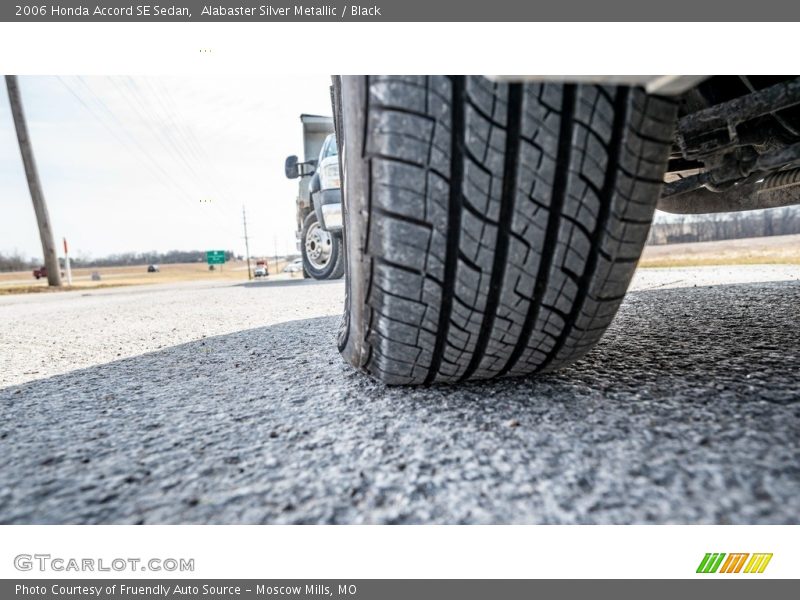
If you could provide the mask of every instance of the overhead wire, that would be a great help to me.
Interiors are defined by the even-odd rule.
[[[195,184],[203,183],[209,190],[214,189],[218,196],[222,197],[218,187],[210,177],[207,169],[203,168],[197,169],[185,152],[178,140],[173,137],[170,117],[162,117],[140,89],[137,83],[132,78],[128,77],[124,81],[131,94],[129,104],[136,110],[143,122],[149,125],[159,125],[151,128],[154,136],[166,152],[178,160]],[[216,203],[212,202],[210,208],[217,213],[224,219],[235,219],[229,214],[224,213]],[[125,95],[122,85],[114,79],[113,81],[120,91]],[[171,119],[174,123],[175,119],[174,114]],[[134,99],[139,108],[133,104]],[[191,153],[191,149],[185,148]],[[184,141],[183,146],[187,146]]]
[[[171,173],[155,160],[139,139],[95,91],[82,77],[77,78],[93,101],[94,107],[90,105],[77,89],[73,89],[64,78],[59,76],[59,80],[62,84],[94,118],[100,122],[109,133],[145,166],[155,178],[170,191],[172,195],[176,195],[195,209],[197,204],[184,185],[180,184]],[[206,218],[215,229],[225,229],[229,235],[239,237],[240,233],[235,233],[229,226],[214,219],[208,213],[201,211],[192,213],[201,215]],[[102,118],[99,114],[103,114],[106,118]]]

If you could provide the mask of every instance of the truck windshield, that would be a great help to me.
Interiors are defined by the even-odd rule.
[[[324,159],[329,157],[338,155],[338,147],[336,141],[335,135],[333,134],[326,139],[322,154],[321,159]]]

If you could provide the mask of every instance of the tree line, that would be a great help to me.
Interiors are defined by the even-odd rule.
[[[70,258],[71,265],[76,268],[83,267],[132,266],[154,264],[166,264],[200,262],[206,262],[206,251],[194,250],[187,251],[179,250],[171,250],[166,252],[129,252],[113,254],[99,258],[78,255]],[[0,253],[0,271],[20,271],[41,267],[41,259],[37,259],[26,256],[17,251],[7,253]],[[226,260],[233,260],[237,257],[233,251],[225,250]],[[59,260],[63,263],[63,257]]]
[[[651,228],[647,243],[656,245],[678,243],[699,242],[783,235],[800,234],[800,207],[786,207],[774,209],[704,215],[658,215]]]
[[[706,215],[658,215],[649,232],[648,243],[656,245],[677,243],[698,242],[782,235],[800,234],[800,207],[794,206],[774,209]],[[136,265],[205,262],[206,258],[205,250],[171,250],[166,252],[130,252],[113,254],[99,258],[78,255],[71,258],[71,265],[77,267],[138,266]],[[0,254],[0,271],[23,271],[41,266],[41,259],[27,256],[17,251]],[[225,250],[226,260],[242,259],[232,251]]]

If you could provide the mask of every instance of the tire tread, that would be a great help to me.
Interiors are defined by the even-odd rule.
[[[550,84],[507,84],[478,77],[367,77],[362,159],[367,162],[369,193],[362,275],[366,289],[363,340],[369,349],[359,367],[390,384],[411,384],[458,381],[507,375],[520,375],[558,368],[583,356],[599,340],[621,303],[645,241],[662,180],[675,116],[675,103],[633,88]]]

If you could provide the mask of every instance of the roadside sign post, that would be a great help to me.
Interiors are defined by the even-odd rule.
[[[63,238],[63,242],[65,261],[65,269],[68,286],[72,286],[72,278],[70,260],[68,252],[68,246],[66,238]]]
[[[222,270],[222,266],[225,262],[225,250],[210,250],[206,252],[206,257],[208,265],[220,265],[220,271]]]

